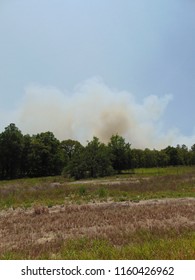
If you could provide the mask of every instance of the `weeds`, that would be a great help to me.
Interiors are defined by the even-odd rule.
[[[49,212],[48,208],[44,206],[40,205],[34,205],[33,209],[34,211],[34,213],[35,215],[48,214]]]
[[[125,177],[116,178],[114,181],[105,179],[103,180],[96,180],[83,182],[69,183],[60,181],[60,183],[54,182],[57,179],[52,178],[39,181],[30,179],[28,180],[17,180],[17,183],[10,181],[0,185],[0,209],[4,209],[21,207],[25,208],[30,207],[35,204],[40,204],[46,206],[60,205],[65,203],[65,201],[72,203],[77,203],[82,204],[82,203],[105,200],[121,201],[130,200],[137,201],[154,198],[155,199],[169,197],[167,198],[188,197],[195,197],[195,178],[194,174],[186,173],[188,174],[174,175],[170,175],[147,177],[137,177],[133,176]],[[32,184],[33,181],[36,184]]]
[[[86,193],[86,187],[84,186],[80,186],[78,190],[80,196],[84,196]]]
[[[157,176],[155,172],[149,177],[143,172],[137,175],[124,174],[114,177],[89,181],[67,182],[61,177],[54,177],[5,181],[0,182],[0,233],[1,237],[0,246],[0,259],[195,259],[195,234],[195,199],[195,178],[194,173],[189,173],[193,168],[187,169],[177,173],[172,168]],[[160,201],[159,198],[166,198]],[[147,199],[156,199],[151,201]]]
[[[77,205],[59,206],[48,208],[37,206],[32,210],[25,211],[21,209],[2,213],[0,217],[1,238],[0,249],[0,258],[16,256],[33,259],[46,258],[50,259],[53,257],[61,259],[65,258],[69,259],[74,258],[80,259],[85,258],[91,259],[96,258],[147,258],[174,258],[178,255],[178,259],[194,257],[194,246],[194,237],[195,225],[194,221],[195,209],[195,203],[193,199],[162,202],[132,203],[131,204],[121,203],[108,203]],[[169,251],[172,245],[172,252]]]
[[[98,197],[101,199],[102,198],[107,198],[108,196],[108,190],[104,188],[100,187],[97,192],[98,193]]]

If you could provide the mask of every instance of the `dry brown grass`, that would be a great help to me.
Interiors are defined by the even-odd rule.
[[[195,202],[194,193],[195,179],[194,174],[183,174],[179,175],[168,175],[148,177],[138,176],[129,176],[117,178],[71,182],[60,181],[56,183],[53,178],[45,180],[21,180],[0,183],[0,225],[0,259],[27,258],[31,259],[46,258],[89,258],[129,258],[142,258],[143,248],[146,258],[195,258],[195,252],[193,252],[195,227]]]
[[[96,238],[102,238],[107,240],[115,246],[122,246],[136,241],[136,237],[135,232],[149,232],[160,238],[171,232],[179,235],[186,230],[195,231],[195,199],[189,199],[152,200],[139,203],[133,203],[129,202],[121,203],[105,203],[80,205],[56,206],[48,209],[40,206],[26,210],[21,209],[5,211],[0,211],[0,255],[9,250],[29,252],[31,258],[35,258],[42,252],[50,250],[57,252],[64,241],[71,239],[76,239],[81,237]]]

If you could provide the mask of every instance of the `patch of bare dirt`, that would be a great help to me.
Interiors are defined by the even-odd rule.
[[[102,179],[86,180],[79,180],[72,182],[67,183],[71,185],[79,184],[83,184],[100,185],[118,185],[116,184],[120,185],[122,183],[140,183],[140,180],[137,178],[126,178],[120,179],[122,178],[119,178],[111,180],[109,179]],[[150,178],[142,178],[142,180],[147,180]]]

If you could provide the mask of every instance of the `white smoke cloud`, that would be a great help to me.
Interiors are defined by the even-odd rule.
[[[141,104],[137,102],[133,94],[125,91],[119,91],[110,88],[103,83],[100,79],[95,78],[84,82],[76,87],[73,92],[63,92],[53,87],[31,86],[25,89],[25,94],[17,109],[12,116],[16,124],[23,133],[34,134],[45,131],[52,131],[57,138],[61,140],[70,138],[78,140],[85,145],[87,140],[91,140],[93,136],[99,137],[101,141],[107,142],[110,138],[112,134],[118,134],[123,136],[133,147],[146,148],[162,148],[179,143],[191,144],[195,138],[190,139],[183,136],[176,130],[173,130],[163,133],[163,115],[167,106],[172,98],[169,94],[162,97],[152,95],[145,98]]]

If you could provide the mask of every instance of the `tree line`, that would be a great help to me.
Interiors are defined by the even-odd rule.
[[[127,143],[123,137],[117,134],[112,136],[107,144],[101,143],[99,139],[95,137],[84,146],[79,141],[70,139],[59,141],[52,132],[44,132],[33,135],[23,135],[21,131],[17,128],[15,124],[11,123],[0,135],[0,179],[9,179],[27,177],[32,177],[51,176],[63,174],[65,176],[70,176],[76,179],[107,176],[127,170],[143,167],[159,167],[185,165],[195,165],[195,143],[189,150],[186,145],[173,147],[169,146],[161,150],[139,149],[131,148],[131,144]]]

